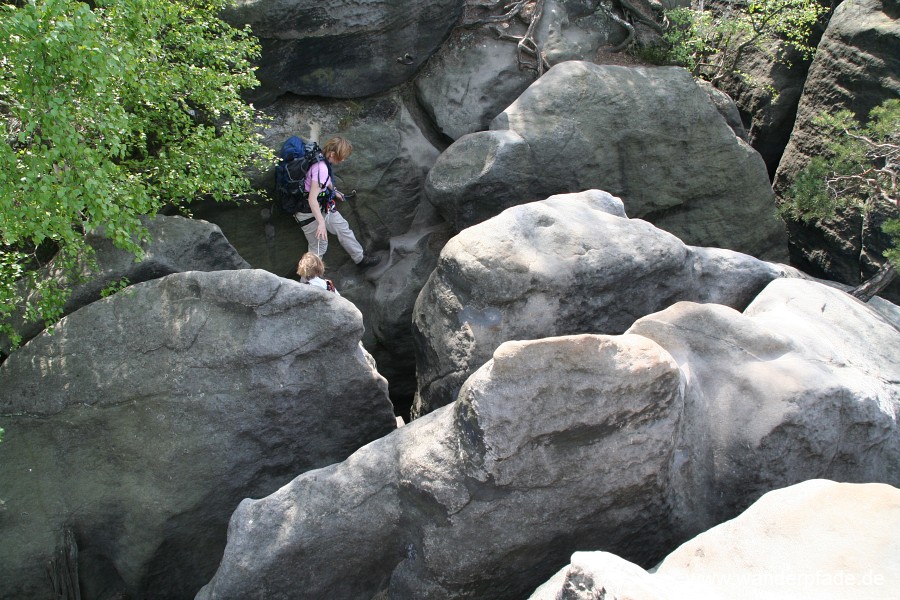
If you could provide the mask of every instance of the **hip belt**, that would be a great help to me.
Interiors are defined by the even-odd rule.
[[[303,219],[300,218],[301,215],[309,214],[311,213],[301,213],[299,212],[294,214],[295,219],[301,227],[302,227],[315,221],[315,216],[309,218]]]

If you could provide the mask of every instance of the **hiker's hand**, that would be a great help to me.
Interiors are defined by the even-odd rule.
[[[346,199],[345,198],[344,194],[336,189],[334,191],[336,196],[340,201],[344,201]]]
[[[327,241],[327,232],[326,227],[324,223],[320,222],[317,226],[315,237],[320,240]]]

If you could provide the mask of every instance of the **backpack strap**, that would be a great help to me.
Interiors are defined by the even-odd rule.
[[[320,186],[323,191],[327,191],[330,200],[334,195],[334,187],[332,166],[328,160],[323,157],[320,162],[324,162],[326,166],[327,172],[327,176],[325,182],[320,182]],[[327,185],[330,181],[332,185],[330,189]]]
[[[324,157],[318,160],[317,160],[310,164],[309,169],[312,169],[314,164],[321,162],[325,163],[327,170],[327,174],[325,182],[318,181],[322,192],[328,189],[327,185],[331,180],[333,189],[332,167],[329,162]],[[303,188],[305,192],[309,191],[305,186],[305,182]]]
[[[332,166],[328,160],[323,157],[321,161],[325,163],[328,173],[325,183],[320,185],[322,186],[318,199],[322,213],[326,214],[335,210],[336,204],[334,199],[336,195],[334,187]],[[332,183],[331,188],[327,185],[329,181]]]

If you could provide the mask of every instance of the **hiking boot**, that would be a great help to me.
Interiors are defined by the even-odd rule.
[[[366,268],[373,266],[379,263],[381,259],[379,256],[366,253],[362,259],[356,264],[361,267]]]

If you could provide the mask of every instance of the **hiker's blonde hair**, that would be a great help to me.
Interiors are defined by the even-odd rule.
[[[297,267],[297,274],[302,277],[309,279],[316,277],[320,277],[324,275],[325,265],[321,258],[317,255],[308,251],[301,258]]]
[[[353,148],[351,142],[342,137],[336,136],[327,141],[322,148],[323,154],[328,157],[329,153],[333,153],[336,160],[343,161],[351,155]]]

